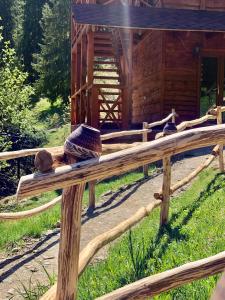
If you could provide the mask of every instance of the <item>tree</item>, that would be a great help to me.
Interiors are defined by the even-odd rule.
[[[0,115],[0,152],[10,150],[17,150],[23,148],[31,148],[39,145],[44,139],[44,133],[38,129],[36,125],[36,121],[30,109],[30,98],[34,91],[32,87],[26,84],[27,74],[21,70],[15,55],[15,50],[11,48],[9,42],[2,42],[2,44],[0,52],[0,108],[1,106]],[[16,161],[12,160],[7,163],[0,163],[0,181],[1,183],[0,196],[6,195],[10,192],[15,192],[16,184]],[[31,161],[28,159],[23,159],[22,162],[21,171],[26,173],[26,172],[30,171],[31,165]],[[0,31],[0,40],[2,41],[2,36]]]
[[[13,24],[12,20],[11,11],[12,5],[14,0],[1,0],[0,3],[0,18],[1,24],[3,27],[1,34],[4,39],[10,41],[12,41],[12,32]]]
[[[47,96],[53,103],[59,95],[66,102],[68,101],[69,89],[70,52],[70,0],[49,0],[49,4],[45,4],[43,7],[41,25],[43,32],[43,39],[40,45],[41,51],[34,55],[34,67],[38,74],[39,78],[36,83],[36,87],[40,95]]]

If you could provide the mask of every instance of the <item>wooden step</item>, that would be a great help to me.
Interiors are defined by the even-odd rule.
[[[94,39],[94,45],[111,45],[112,47],[112,41],[108,39]]]
[[[94,68],[94,72],[114,72],[118,73],[118,69],[108,69]]]
[[[117,80],[121,77],[117,76],[102,76],[94,75],[94,79],[100,79],[105,80],[103,79],[112,80]]]
[[[116,56],[112,53],[108,53],[104,52],[103,53],[99,52],[95,52],[94,55],[96,57],[101,57],[99,58],[104,57],[109,58],[113,58]]]
[[[102,91],[101,93],[104,95],[111,95],[114,96],[112,95],[118,96],[122,94],[119,92],[106,92]]]
[[[99,64],[104,65],[104,64],[107,65],[117,65],[117,62],[113,61],[94,61],[95,66],[96,64],[101,65]]]
[[[94,34],[94,38],[100,38],[103,39],[101,38],[108,39],[112,39],[112,33],[110,32],[95,32]]]
[[[113,48],[111,47],[106,46],[106,47],[99,45],[101,46],[97,45],[99,46],[94,46],[94,49],[95,53],[97,51],[108,51],[112,53],[113,53]]]

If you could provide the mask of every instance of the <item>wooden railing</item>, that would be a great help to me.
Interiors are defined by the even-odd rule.
[[[61,234],[59,254],[58,281],[41,299],[72,299],[76,293],[77,281],[78,275],[81,274],[93,256],[100,248],[121,235],[138,222],[151,213],[153,209],[160,205],[161,207],[161,225],[164,225],[168,220],[169,199],[170,191],[170,169],[168,157],[188,150],[195,149],[217,144],[222,145],[225,141],[225,125],[216,125],[203,128],[193,129],[175,134],[129,149],[86,161],[61,167],[48,174],[32,174],[21,178],[18,188],[18,194],[19,198],[37,195],[41,193],[60,188],[64,188],[61,225]],[[101,179],[137,168],[147,163],[154,162],[162,158],[165,162],[164,178],[163,199],[154,201],[148,206],[139,210],[135,215],[104,234],[97,237],[86,246],[79,256],[80,229],[81,225],[80,218],[80,208],[83,191],[84,183],[93,180]],[[173,270],[162,273],[132,284],[103,297],[100,299],[130,299],[155,295],[161,292],[191,281],[221,272],[225,266],[225,253],[223,252],[216,256],[182,266]]]
[[[86,161],[75,163],[70,159],[70,165],[59,167],[52,172],[46,173],[36,173],[21,177],[17,192],[18,199],[38,195],[45,192],[63,188],[63,195],[40,207],[26,212],[8,213],[0,213],[0,218],[5,220],[18,219],[30,216],[45,210],[62,200],[61,234],[58,263],[58,279],[56,284],[43,296],[41,300],[52,299],[73,299],[76,294],[78,276],[83,272],[90,261],[97,252],[101,248],[117,238],[152,212],[156,207],[161,206],[160,222],[161,226],[167,223],[171,191],[170,182],[171,174],[170,157],[179,153],[217,144],[208,160],[211,162],[219,153],[220,169],[223,164],[222,152],[217,153],[225,142],[225,125],[215,125],[181,132],[150,142],[145,142],[135,147]],[[150,163],[160,160],[163,159],[163,187],[159,197],[147,206],[139,209],[136,214],[105,233],[95,238],[79,253],[81,218],[81,204],[85,183],[102,179],[121,174]],[[156,295],[162,292],[200,278],[221,272],[225,267],[225,251],[214,256],[195,262],[146,278],[101,297],[100,299],[131,299]],[[212,112],[218,123],[222,122],[221,112],[225,111],[225,107],[219,107]],[[117,133],[113,133],[103,137],[104,140],[108,138],[116,137]],[[8,158],[17,157],[4,153],[1,157]],[[142,133],[146,134],[151,125],[148,124]],[[17,152],[17,156],[21,157],[21,152]],[[170,118],[174,117],[173,113]]]

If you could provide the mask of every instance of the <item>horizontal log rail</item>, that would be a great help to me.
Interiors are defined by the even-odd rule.
[[[21,177],[18,187],[17,194],[18,198],[37,195],[43,192],[54,190],[60,188],[68,187],[72,185],[110,177],[139,167],[159,160],[166,156],[174,155],[189,150],[200,148],[225,142],[225,125],[217,125],[208,127],[193,129],[171,135],[155,141],[143,143],[144,144],[133,148],[102,156],[98,159],[93,159],[70,165],[56,168],[54,171],[46,174],[32,174]]]
[[[57,204],[61,202],[62,197],[60,196],[39,207],[35,208],[25,211],[10,213],[0,213],[0,221],[9,220],[18,220],[30,217],[41,213],[53,207]]]
[[[143,207],[138,210],[133,216],[122,222],[113,228],[106,232],[96,237],[91,241],[87,245],[80,253],[79,264],[79,277],[83,272],[88,264],[97,252],[103,247],[113,241],[119,237],[146,217],[149,216],[152,211],[161,204],[161,200],[156,200],[148,205],[147,207]],[[57,286],[55,285],[48,290],[48,292],[39,300],[46,300],[55,299]]]
[[[199,173],[200,173],[205,169],[210,166],[210,165],[218,155],[219,147],[219,145],[217,145],[213,148],[212,153],[213,154],[210,154],[206,161],[196,168],[196,169],[183,179],[177,182],[177,183],[170,187],[170,195],[171,195],[177,190],[189,183],[195,178],[196,178]],[[161,199],[163,198],[163,194],[162,189],[160,192],[154,193],[155,200],[156,199]]]
[[[167,271],[145,278],[130,284],[101,297],[97,298],[99,300],[109,300],[140,299],[144,299],[147,297],[152,297],[157,295],[161,293],[181,286],[185,284],[190,283],[196,280],[200,279],[223,272],[225,265],[225,251],[220,253],[213,256],[192,262],[183,265]]]
[[[140,135],[146,132],[146,133],[150,133],[151,131],[152,130],[144,129],[139,129],[141,130],[136,130],[122,131],[114,132],[107,134],[101,135],[101,140],[103,141],[115,138],[127,136]]]
[[[165,118],[159,121],[158,121],[148,124],[148,128],[151,128],[165,124],[167,122],[174,117],[178,116],[176,115],[178,114],[174,111],[171,113]]]
[[[217,118],[215,115],[206,115],[200,118],[189,121],[185,121],[176,126],[177,128],[177,132],[180,132],[186,129],[187,128],[193,127],[197,125],[199,125],[203,123],[208,121],[209,120],[213,120]],[[155,139],[158,139],[164,136],[163,132],[157,133]]]

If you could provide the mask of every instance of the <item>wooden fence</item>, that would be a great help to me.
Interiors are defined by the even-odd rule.
[[[208,146],[217,145],[205,163],[206,167],[218,154],[220,168],[223,172],[223,163],[222,148],[225,141],[225,125],[221,124],[222,120],[221,114],[225,107],[218,107],[209,118],[214,117],[219,125],[199,128],[177,133],[154,141],[143,143],[135,147],[100,157],[99,159],[93,159],[77,163],[70,159],[69,165],[56,168],[54,172],[44,173],[36,173],[21,177],[17,192],[18,199],[38,195],[45,192],[63,188],[63,195],[40,207],[26,212],[0,214],[0,219],[8,220],[27,217],[45,210],[62,200],[62,208],[61,231],[58,264],[58,282],[40,299],[45,300],[55,299],[60,300],[65,299],[72,300],[76,296],[78,276],[83,272],[90,261],[97,252],[101,248],[117,238],[152,212],[156,207],[161,206],[160,222],[161,226],[168,222],[170,196],[174,189],[170,184],[171,174],[170,157],[179,153]],[[126,172],[150,163],[155,162],[163,158],[163,186],[156,199],[146,207],[142,207],[131,217],[105,233],[95,238],[79,253],[81,221],[81,204],[85,183],[103,179]],[[104,296],[98,299],[136,299],[155,295],[188,282],[221,272],[225,267],[225,251],[214,256],[173,269],[141,280]],[[195,119],[195,125],[199,124]],[[203,169],[201,166],[198,170]],[[193,178],[193,174],[189,179]]]

